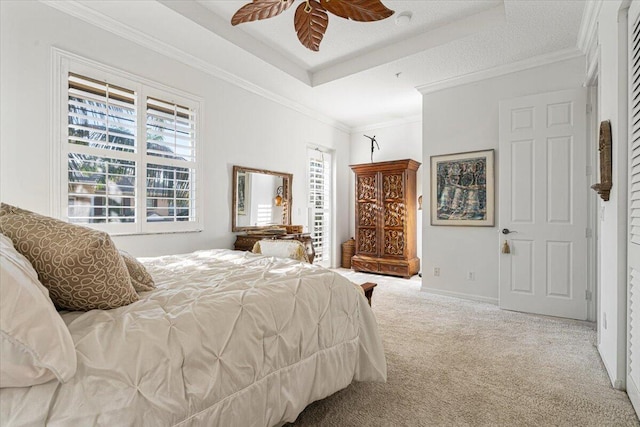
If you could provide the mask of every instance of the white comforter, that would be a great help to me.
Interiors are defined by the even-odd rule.
[[[323,268],[290,260],[279,259],[226,250],[211,250],[191,254],[145,259],[144,263],[156,281],[158,289],[141,295],[141,301],[115,310],[63,314],[77,349],[78,369],[74,378],[64,385],[55,381],[28,388],[0,389],[0,419],[4,426],[40,425],[61,426],[271,426],[294,420],[308,403],[325,397],[357,380],[364,381],[386,381],[386,364],[374,317],[365,299],[346,278]]]

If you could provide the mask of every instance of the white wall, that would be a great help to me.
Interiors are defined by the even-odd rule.
[[[373,161],[377,162],[407,159],[412,159],[420,162],[422,158],[422,122],[420,118],[399,124],[357,129],[351,133],[351,147],[350,164],[369,163],[371,158],[370,140],[363,135],[375,136],[381,150],[375,149]],[[355,231],[355,178],[352,170],[348,169],[350,175],[349,186],[349,211],[350,237],[354,237]],[[417,215],[417,255],[422,261],[422,239],[421,214]],[[422,195],[422,176],[426,166],[422,165],[417,172],[417,194]]]
[[[617,388],[624,388],[626,377],[626,309],[627,293],[626,284],[627,274],[626,267],[627,255],[626,251],[627,233],[627,152],[627,72],[626,13],[619,14],[622,5],[629,2],[613,0],[603,2],[598,19],[598,41],[600,49],[598,85],[598,96],[599,102],[598,121],[611,120],[612,136],[612,153],[613,185],[609,201],[599,203],[601,214],[599,248],[601,256],[601,264],[599,270],[599,294],[600,310],[598,322],[599,341],[598,348],[613,385]]]
[[[232,166],[237,165],[293,173],[293,224],[306,224],[306,152],[308,144],[335,149],[338,182],[349,182],[349,134],[274,102],[92,26],[38,2],[15,2],[1,1],[0,66],[0,200],[44,214],[51,214],[51,192],[49,186],[51,175],[50,135],[51,87],[51,47],[54,46],[204,98],[203,135],[204,231],[200,233],[115,237],[115,244],[139,257],[190,251],[203,248],[231,248],[236,236],[231,232]],[[336,231],[337,243],[348,238],[348,187],[338,186],[336,197]],[[339,256],[339,250],[334,250],[334,264]]]
[[[423,94],[423,189],[430,189],[429,156],[487,149],[498,149],[499,125],[499,101],[529,95],[578,87],[582,85],[585,75],[585,59],[580,57],[434,92]],[[467,227],[431,226],[429,212],[430,200],[429,191],[423,191],[423,275],[422,290],[497,303],[499,280],[499,219],[498,214],[499,194],[500,153],[496,150],[495,227]],[[475,281],[466,280],[466,274],[470,271],[475,273]],[[433,274],[434,267],[440,267],[440,276],[435,278]]]

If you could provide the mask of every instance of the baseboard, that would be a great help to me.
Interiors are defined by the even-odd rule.
[[[627,378],[627,393],[630,400],[635,410],[636,414],[640,417],[640,392],[637,386],[629,375]]]
[[[625,380],[616,377],[618,376],[613,372],[605,361],[605,357],[603,355],[601,344],[597,344],[597,349],[600,356],[601,361],[604,366],[611,383],[612,387],[615,389],[624,391],[626,388]]]
[[[421,291],[423,292],[452,297],[469,300],[487,303],[495,305],[498,305],[498,299],[470,294],[461,293],[443,290],[437,289],[429,288],[422,286]]]

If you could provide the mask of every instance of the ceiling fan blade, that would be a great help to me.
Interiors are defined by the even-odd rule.
[[[253,2],[244,5],[234,14],[231,20],[232,25],[237,25],[241,23],[270,18],[280,14],[287,9],[293,4],[294,0],[253,0]]]
[[[379,0],[321,0],[322,6],[328,11],[340,17],[356,21],[365,22],[376,21],[381,20],[393,15],[394,11],[389,9]]]
[[[319,2],[314,0],[310,0],[299,5],[295,13],[294,24],[299,40],[304,46],[313,51],[319,51],[319,46],[327,29],[328,23],[328,14]]]

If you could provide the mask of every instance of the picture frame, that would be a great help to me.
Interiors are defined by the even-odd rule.
[[[438,226],[494,226],[495,221],[494,154],[494,149],[431,156],[431,192],[430,209],[431,225]]]
[[[246,172],[237,172],[237,187],[236,191],[237,199],[237,215],[246,215],[246,204],[247,200],[246,197],[248,190],[248,185],[247,176]]]
[[[599,133],[599,143],[598,147],[599,155],[600,182],[591,186],[592,189],[598,193],[603,201],[608,201],[610,197],[610,191],[612,187],[612,147],[611,124],[609,120],[601,121]]]

